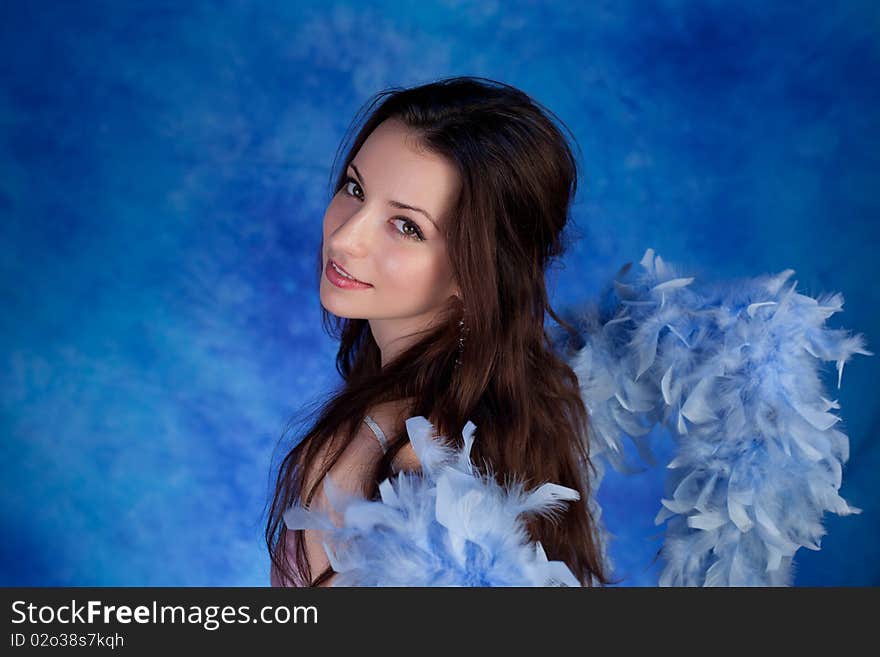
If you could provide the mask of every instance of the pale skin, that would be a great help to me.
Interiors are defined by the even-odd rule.
[[[451,295],[461,296],[449,262],[442,228],[456,202],[462,185],[456,168],[443,157],[421,148],[415,135],[400,120],[388,119],[378,126],[361,147],[345,173],[351,178],[332,199],[323,218],[323,263],[332,258],[354,277],[372,286],[366,289],[341,289],[322,276],[319,295],[324,308],[340,317],[366,319],[381,353],[382,367],[419,337],[418,332],[430,327]],[[334,483],[347,492],[364,495],[368,489],[373,466],[383,453],[372,431],[364,422],[329,473]],[[408,415],[408,399],[379,405],[368,412],[388,437],[401,430]],[[329,565],[318,530],[305,530],[304,542],[314,578]],[[396,471],[417,469],[420,464],[410,444],[399,451],[391,467]],[[317,492],[309,508],[328,510],[328,502],[322,489]],[[332,585],[332,577],[322,585]]]
[[[354,277],[373,286],[367,289],[353,290],[339,289],[323,275],[320,286],[321,303],[329,311],[341,317],[367,319],[385,364],[418,337],[416,332],[430,326],[445,300],[460,293],[451,269],[441,228],[460,192],[460,179],[455,167],[444,158],[420,148],[415,136],[401,121],[391,119],[384,122],[375,129],[355,156],[347,171],[351,178],[329,204],[323,219],[323,259],[332,258]],[[419,208],[428,214],[394,207],[392,201]]]

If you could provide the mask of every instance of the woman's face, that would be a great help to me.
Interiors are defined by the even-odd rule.
[[[340,317],[370,320],[372,333],[380,347],[397,338],[428,327],[435,313],[451,295],[459,293],[449,262],[442,228],[457,200],[460,189],[460,179],[456,170],[445,158],[420,149],[413,133],[400,120],[390,119],[380,124],[367,139],[346,171],[348,179],[329,204],[323,219],[323,273],[320,286],[321,303],[330,312]],[[369,287],[340,287],[334,284],[331,260],[359,281],[367,283]]]

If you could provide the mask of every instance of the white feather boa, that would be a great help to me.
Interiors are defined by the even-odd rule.
[[[579,586],[579,582],[563,562],[548,560],[540,544],[529,544],[522,517],[527,514],[554,515],[567,501],[580,499],[575,490],[548,482],[529,493],[516,484],[502,489],[492,477],[482,476],[474,469],[469,456],[476,426],[469,421],[463,429],[464,446],[459,452],[433,436],[433,427],[424,417],[418,416],[406,420],[407,433],[422,467],[422,474],[401,473],[380,483],[381,502],[347,495],[328,478],[323,485],[331,507],[344,519],[339,527],[332,522],[329,515],[293,506],[283,516],[288,529],[317,529],[325,532],[325,550],[337,574],[333,586]]]
[[[643,272],[615,280],[613,293],[600,303],[566,314],[579,331],[583,342],[575,347],[559,332],[555,344],[577,374],[591,420],[590,453],[599,475],[592,488],[597,491],[603,475],[603,460],[625,473],[623,441],[626,435],[650,464],[654,461],[644,437],[658,424],[665,426],[676,442],[677,456],[668,464],[667,495],[654,522],[667,522],[660,586],[779,586],[791,584],[791,559],[799,547],[819,550],[824,512],[859,514],[839,496],[843,465],[848,459],[848,437],[836,428],[838,403],[826,397],[819,375],[820,361],[836,361],[839,389],[844,365],[853,354],[869,355],[862,336],[825,328],[825,320],[843,307],[840,293],[814,299],[795,292],[796,283],[786,285],[793,272],[696,288],[693,277],[681,277],[649,248],[640,262]],[[424,417],[412,417],[405,423],[423,473],[403,473],[380,484],[381,501],[347,497],[329,480],[324,483],[328,498],[343,520],[339,527],[326,516],[294,506],[284,514],[287,527],[325,530],[325,546],[339,586],[579,586],[566,564],[548,560],[540,545],[529,543],[522,520],[525,513],[553,514],[579,498],[576,491],[550,482],[529,493],[516,484],[505,488],[474,470],[469,456],[476,426],[467,422],[461,452],[432,437],[433,428]],[[601,528],[601,510],[594,496],[586,501]],[[606,551],[603,556],[610,571],[614,566]]]

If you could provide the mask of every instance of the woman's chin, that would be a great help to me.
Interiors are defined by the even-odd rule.
[[[333,292],[325,293],[322,288],[320,296],[320,301],[323,308],[330,313],[338,317],[346,319],[355,319],[357,318],[351,304],[347,304],[334,297]]]

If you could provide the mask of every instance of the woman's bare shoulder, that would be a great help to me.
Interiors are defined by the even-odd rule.
[[[419,471],[421,468],[421,463],[417,456],[411,443],[407,442],[395,455],[392,461],[392,468],[394,472],[408,472]]]
[[[350,439],[346,443],[329,472],[335,482],[351,492],[365,490],[370,487],[371,476],[375,473],[375,465],[383,456],[382,446],[373,430],[366,422],[360,421]],[[385,435],[389,439],[399,431],[405,430],[405,421],[411,416],[412,400],[404,399],[383,402],[372,405],[365,415],[369,415]],[[407,442],[395,455],[391,465],[394,471],[419,469],[420,465],[411,444]],[[328,456],[326,445],[321,451],[314,465],[316,472]],[[307,479],[311,483],[314,479],[310,475]]]
[[[399,431],[405,431],[405,421],[412,416],[413,399],[409,398],[379,403],[371,407],[369,414],[388,437]],[[395,455],[392,461],[392,468],[395,472],[406,471],[415,471],[420,469],[421,465],[411,444],[407,442]]]

